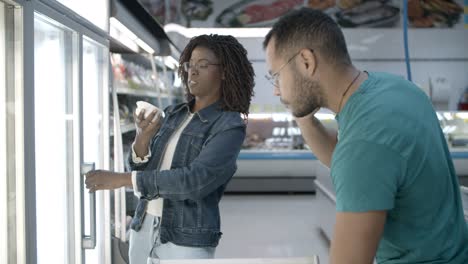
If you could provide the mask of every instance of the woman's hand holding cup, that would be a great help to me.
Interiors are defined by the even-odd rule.
[[[156,107],[150,104],[145,102],[139,101],[137,104],[137,109],[135,110],[134,117],[137,135],[137,136],[146,138],[149,141],[157,132],[161,126],[163,118],[163,112]]]

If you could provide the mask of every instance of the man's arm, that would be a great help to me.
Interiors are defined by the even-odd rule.
[[[330,131],[326,129],[323,125],[314,115],[316,111],[312,113],[305,117],[301,118],[296,118],[296,121],[301,131],[303,138],[314,154],[320,161],[328,167],[330,167],[332,155],[334,150],[337,143],[337,133],[334,131]]]
[[[372,264],[375,256],[379,242],[383,232],[387,213],[384,211],[370,211],[368,212],[353,213],[351,212],[338,212],[336,215],[336,222],[334,230],[334,235],[332,241],[330,256],[330,264],[340,264],[344,263],[349,264]]]

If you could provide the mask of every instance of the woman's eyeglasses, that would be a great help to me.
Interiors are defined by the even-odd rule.
[[[190,69],[195,70],[206,69],[211,65],[222,65],[220,64],[205,62],[199,62],[194,64],[189,62],[184,62],[182,65],[184,69],[185,72],[189,72]]]

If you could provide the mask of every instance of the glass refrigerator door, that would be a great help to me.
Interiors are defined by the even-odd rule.
[[[109,5],[110,1],[102,0],[82,0],[78,1],[74,0],[58,0],[58,1],[72,10],[85,18],[95,25],[99,27],[103,30],[107,32],[108,30],[108,19]]]
[[[18,151],[22,146],[23,119],[22,88],[22,32],[22,7],[17,5],[0,0],[0,263],[24,263],[24,215],[21,209],[24,204],[24,197],[23,180],[24,180],[22,151]]]
[[[103,98],[108,98],[107,91],[107,81],[108,53],[106,48],[87,38],[83,38],[83,104],[83,160],[84,164],[93,164],[97,168],[109,168],[105,158],[110,156],[104,153],[108,146],[109,136],[103,131],[109,131],[106,117],[110,114],[104,109],[109,109],[108,102]],[[96,250],[86,250],[86,263],[105,263],[105,258],[109,259],[110,251],[110,247],[106,247],[110,244],[110,199],[109,191],[98,191],[96,194],[96,223],[97,239]],[[84,215],[85,219],[89,219],[91,210],[89,200],[89,193],[84,189]],[[85,225],[85,233],[88,234],[92,231],[92,227],[87,222]],[[101,252],[105,254],[97,254]]]
[[[0,181],[1,179],[0,186],[0,263],[8,263],[7,250],[8,239],[7,208],[7,190],[6,145],[7,140],[6,137],[6,107],[1,107],[0,110]],[[6,49],[5,30],[6,32],[5,23],[5,4],[0,1],[0,106],[6,106],[6,62],[5,57]]]
[[[35,134],[36,196],[37,263],[52,264],[75,263],[75,246],[76,240],[74,227],[80,224],[74,222],[74,180],[76,173],[76,156],[74,148],[78,147],[74,127],[77,123],[78,116],[73,100],[77,92],[75,64],[77,60],[76,48],[78,43],[76,33],[44,16],[35,13],[34,27],[35,81]]]
[[[108,53],[106,48],[85,37],[80,38],[79,33],[41,14],[35,14],[34,23],[35,119],[36,208],[37,263],[58,264],[71,263],[110,263],[110,212],[109,191],[90,194],[84,187],[84,175],[88,170],[108,168],[108,135],[102,132],[108,130],[108,103],[104,99],[103,93],[107,91],[107,78]]]

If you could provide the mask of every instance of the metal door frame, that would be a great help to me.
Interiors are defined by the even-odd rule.
[[[35,145],[35,132],[34,75],[34,13],[39,13],[69,28],[78,34],[78,65],[75,73],[78,77],[78,85],[79,97],[73,101],[82,103],[82,49],[83,35],[107,48],[109,44],[106,32],[90,23],[59,3],[51,0],[1,0],[17,6],[21,9],[20,27],[17,32],[22,40],[22,45],[19,50],[22,54],[19,69],[23,74],[22,87],[22,104],[23,114],[18,121],[22,123],[22,134],[18,140],[20,144],[17,155],[22,155],[21,160],[25,160],[23,175],[17,175],[16,197],[17,201],[17,215],[18,235],[17,251],[18,258],[17,263],[37,263],[37,253],[36,234],[37,230],[36,221],[36,216]],[[109,121],[109,100],[104,100],[103,105],[103,124],[104,132],[108,133]],[[108,241],[104,249],[104,258],[109,264],[111,260],[110,228],[105,233]],[[109,139],[104,141],[104,167],[109,168]],[[109,192],[104,192],[102,203],[109,204],[110,198]],[[82,104],[80,104],[78,113],[81,119],[82,113]],[[109,87],[103,87],[103,93],[107,95]],[[79,126],[81,130],[83,126],[82,119]],[[82,161],[82,149],[79,145],[80,151]],[[107,67],[105,75],[110,71]],[[103,96],[104,99],[109,97]]]
[[[23,210],[25,201],[24,198],[24,179],[22,151],[24,145],[22,139],[23,129],[21,125],[23,121],[22,109],[23,89],[23,85],[22,78],[18,78],[18,75],[23,75],[22,63],[23,53],[21,44],[23,43],[22,6],[14,1],[4,0],[2,2],[14,7],[11,11],[5,10],[5,20],[12,23],[13,27],[6,24],[6,36],[5,49],[7,50],[4,63],[11,67],[6,67],[6,91],[5,98],[7,101],[12,100],[14,103],[14,109],[15,113],[14,118],[6,114],[6,134],[8,141],[6,145],[6,150],[8,154],[13,155],[13,164],[7,164],[6,187],[5,189],[9,194],[9,190],[14,190],[16,196],[7,198],[15,199],[7,203],[7,211],[14,211],[6,220],[7,225],[14,224],[7,236],[7,241],[6,256],[9,262],[24,263],[25,254],[17,254],[25,251],[25,215]],[[14,179],[11,178],[13,173]]]

